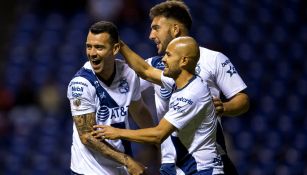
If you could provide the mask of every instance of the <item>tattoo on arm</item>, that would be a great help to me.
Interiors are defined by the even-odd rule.
[[[89,133],[93,131],[93,127],[96,123],[95,119],[95,115],[94,113],[90,113],[88,114],[81,115],[75,116],[73,118],[75,123],[79,134],[81,137],[84,134]]]
[[[89,147],[96,151],[101,152],[106,156],[113,159],[114,160],[124,165],[128,165],[127,164],[128,155],[125,154],[116,150],[108,143],[103,140],[102,141],[95,139],[97,138],[91,137],[90,136],[89,143]]]
[[[127,155],[114,149],[111,145],[103,140],[99,140],[92,136],[91,133],[93,131],[93,127],[96,123],[95,117],[95,113],[91,113],[87,114],[75,116],[73,118],[81,140],[83,140],[82,143],[84,143],[87,147],[100,153],[103,155],[108,157],[124,165],[126,165],[126,164],[128,157]]]

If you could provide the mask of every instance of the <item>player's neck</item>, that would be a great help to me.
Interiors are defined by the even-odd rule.
[[[116,65],[114,62],[114,66],[111,66],[109,70],[102,73],[103,74],[98,75],[99,80],[100,80],[105,84],[108,86],[110,86],[112,83],[115,77],[116,73]]]
[[[186,71],[182,71],[181,73],[175,80],[176,85],[177,89],[180,89],[186,86],[189,82],[194,76],[194,75]]]

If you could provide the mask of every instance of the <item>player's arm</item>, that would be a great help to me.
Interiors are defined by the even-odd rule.
[[[229,101],[223,102],[218,98],[213,98],[214,104],[218,115],[229,116],[237,116],[242,114],[248,111],[249,107],[249,98],[247,94],[243,92],[238,92],[240,93],[235,94]]]
[[[215,72],[216,82],[219,88],[228,100],[222,102],[218,99],[215,99],[214,102],[218,114],[222,114],[224,116],[237,116],[242,114],[248,111],[249,107],[249,96],[243,91],[247,87],[232,63],[230,62],[229,58],[222,54],[218,54],[216,58],[214,63],[216,68],[213,72]]]
[[[131,115],[133,119],[140,128],[146,128],[153,127],[154,125],[154,124],[151,114],[143,101],[141,97],[139,100],[135,101],[131,101],[130,105],[129,106],[129,112]]]
[[[120,53],[123,55],[126,61],[131,68],[142,78],[153,83],[160,85],[162,85],[161,79],[161,75],[162,71],[151,66],[141,57],[133,51],[122,41],[121,42]]]
[[[131,174],[138,173],[143,173],[144,171],[144,166],[143,166],[135,161],[129,156],[123,153],[116,150],[107,143],[107,142],[99,140],[91,135],[92,130],[93,132],[93,127],[96,123],[95,118],[95,113],[88,113],[88,114],[73,116],[74,121],[80,137],[81,141],[85,146],[89,148],[97,151],[105,156],[109,157],[117,162],[126,166]]]
[[[97,125],[93,127],[96,128],[101,128],[92,133],[95,137],[99,138],[99,137],[103,136],[108,139],[123,139],[131,141],[143,143],[160,144],[174,131],[176,130],[176,127],[175,127],[169,122],[166,119],[162,118],[158,125],[156,127],[148,128],[143,129],[133,130],[114,128],[110,126],[104,125]]]

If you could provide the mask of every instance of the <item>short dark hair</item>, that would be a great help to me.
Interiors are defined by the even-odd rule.
[[[116,26],[116,25],[111,22],[105,21],[100,21],[98,22],[97,22],[90,27],[89,31],[94,34],[107,33],[110,35],[110,38],[113,43],[118,43],[119,41],[119,37],[118,30]]]
[[[190,30],[192,25],[192,18],[189,9],[183,2],[179,1],[167,1],[158,4],[151,8],[149,15],[152,21],[154,17],[161,16],[168,18],[172,18],[178,21],[184,25],[188,30]]]

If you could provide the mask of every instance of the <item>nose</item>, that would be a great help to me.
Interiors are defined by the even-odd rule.
[[[95,48],[92,48],[88,50],[88,53],[90,57],[94,57],[94,59],[97,55],[97,52]]]
[[[166,61],[166,57],[165,54],[162,58],[162,61],[165,65]]]
[[[151,30],[149,37],[150,40],[154,40],[155,38],[153,30]]]

